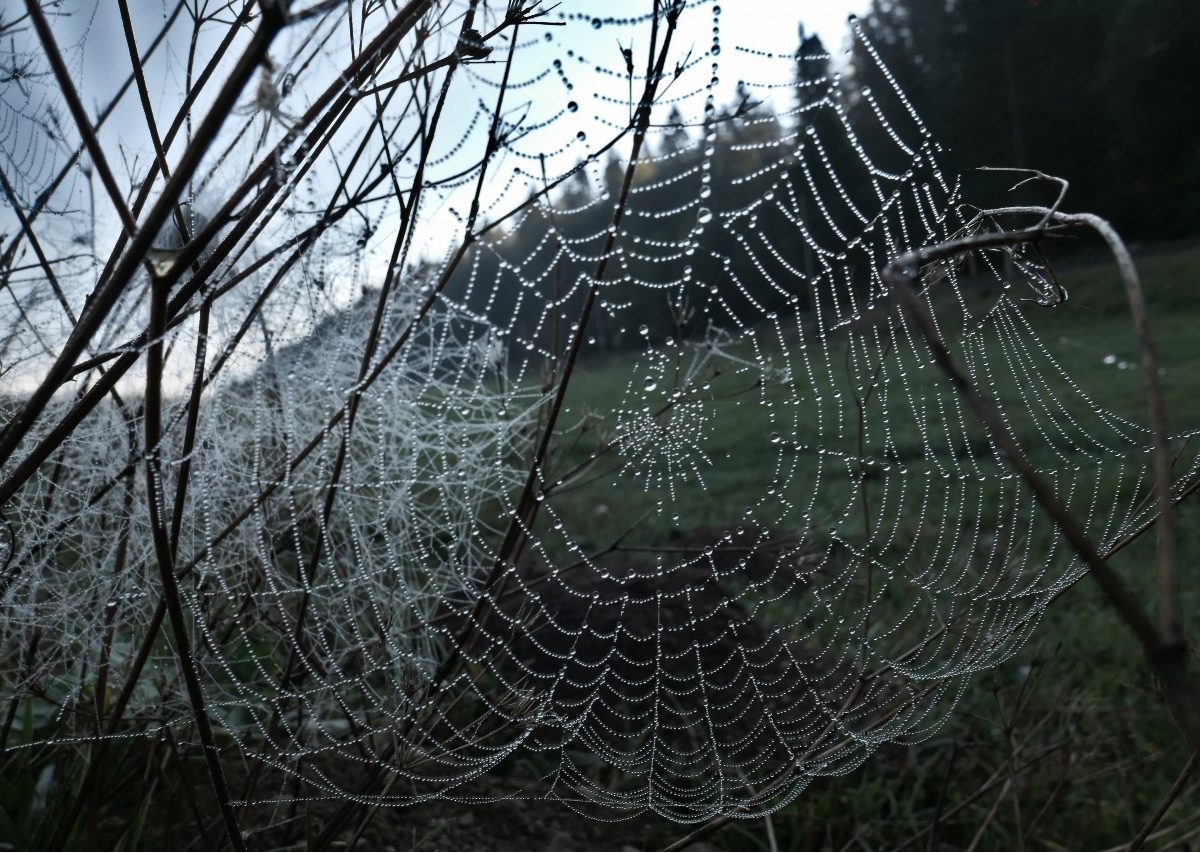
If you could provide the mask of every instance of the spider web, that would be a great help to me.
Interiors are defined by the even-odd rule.
[[[186,474],[176,556],[195,660],[236,797],[259,805],[323,799],[385,805],[532,794],[625,815],[651,810],[683,822],[766,813],[794,799],[814,778],[850,772],[883,744],[915,742],[934,734],[974,673],[995,666],[1029,640],[1045,607],[1084,571],[933,363],[920,337],[894,308],[878,272],[895,255],[947,239],[965,227],[958,184],[937,165],[942,151],[856,24],[850,34],[857,73],[807,40],[799,55],[721,39],[737,9],[700,1],[684,6],[620,224],[614,224],[654,19],[640,3],[567,4],[547,17],[563,27],[522,26],[484,60],[457,66],[427,158],[419,156],[446,68],[379,107],[384,82],[454,51],[465,5],[441,4],[424,18],[422,44],[389,58],[320,151],[270,152],[358,48],[388,24],[389,6],[349,12],[343,3],[288,28],[219,138],[183,209],[197,231],[254,164],[269,161],[286,189],[276,213],[215,267],[180,322],[169,328],[162,475],[168,501]],[[160,591],[145,492],[140,401],[148,284],[142,273],[107,320],[88,355],[135,354],[138,363],[68,436],[8,504],[0,670],[6,708],[25,708],[7,749],[163,736],[197,747],[175,648],[158,630]],[[996,250],[925,275],[927,303],[975,384],[998,401],[1045,476],[1095,540],[1108,548],[1153,517],[1149,430],[1109,410],[1074,381],[1035,324],[1045,273],[1033,259]],[[4,171],[23,211],[64,172],[34,229],[52,249],[67,304],[55,299],[27,250],[5,275],[3,358],[6,421],[40,379],[102,272],[95,252],[118,237],[85,200],[94,176],[50,116],[65,114],[31,33],[17,27],[4,61],[26,69],[0,100]],[[68,386],[4,466],[5,477],[79,399]],[[182,28],[147,63],[160,80],[183,81]],[[543,456],[538,453],[566,371],[574,370]],[[137,186],[154,154],[147,147],[123,177]],[[198,374],[205,383],[188,441],[189,393]],[[109,128],[99,138],[111,152],[137,143]],[[229,22],[210,21],[200,48],[210,52]],[[155,94],[168,117],[184,96],[167,88]],[[110,731],[103,723],[124,689],[124,715]],[[86,37],[66,51],[73,70],[83,67]],[[166,237],[157,251],[169,269],[179,245]],[[484,33],[504,13],[479,8]]]

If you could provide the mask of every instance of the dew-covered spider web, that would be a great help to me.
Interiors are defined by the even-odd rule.
[[[299,3],[238,96],[146,258],[121,289],[71,371],[0,468],[15,489],[3,507],[0,655],[5,751],[165,739],[194,752],[200,746],[163,598],[146,488],[145,403],[149,302],[160,276],[169,288],[159,489],[191,646],[233,800],[260,805],[322,800],[399,806],[436,798],[552,797],[608,818],[653,811],[683,822],[768,812],[795,798],[814,778],[848,773],[884,744],[916,742],[935,734],[974,673],[994,667],[1028,642],[1046,605],[1084,571],[947,381],[879,274],[892,257],[978,227],[937,142],[857,24],[832,53],[811,35],[781,51],[767,35],[797,25],[777,4],[639,2],[328,4]],[[1065,340],[1039,325],[1069,299],[1037,256],[996,249],[925,270],[920,283],[941,335],[1096,542],[1111,548],[1152,518],[1150,430],[1071,377]],[[4,179],[0,406],[10,432],[126,245],[118,213],[30,21],[3,14],[0,166]],[[259,24],[258,4],[215,7],[198,23],[168,2],[132,21],[156,128],[149,132],[116,3],[45,11],[124,204],[145,224],[163,187],[154,136],[175,171]],[[645,92],[655,97],[639,136]]]

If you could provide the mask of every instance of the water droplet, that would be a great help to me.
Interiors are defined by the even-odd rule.
[[[152,248],[147,251],[146,258],[151,268],[152,274],[156,277],[165,277],[172,271],[180,252],[174,249],[164,249]]]
[[[773,444],[778,444],[782,439],[781,435],[777,432],[772,432],[770,436],[770,442]]]
[[[711,209],[707,207],[700,207],[697,211],[697,222],[700,224],[709,224],[713,219],[713,213]]]
[[[651,377],[647,377],[643,387],[645,392],[651,392],[657,389],[658,386],[656,381]]]
[[[568,111],[573,113],[578,111],[578,104],[574,101],[570,101],[567,105]]]
[[[594,17],[591,22],[593,29],[600,29],[602,25],[602,20],[598,17]]]

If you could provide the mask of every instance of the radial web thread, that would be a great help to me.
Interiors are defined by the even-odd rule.
[[[260,804],[326,799],[398,806],[436,798],[548,795],[609,817],[651,810],[684,822],[769,812],[794,799],[814,778],[850,772],[882,745],[919,741],[936,733],[972,674],[998,665],[1030,639],[1047,604],[1083,571],[895,307],[879,272],[893,256],[955,236],[969,223],[957,181],[938,166],[942,151],[856,24],[847,53],[774,53],[721,37],[754,4],[684,6],[621,224],[611,231],[650,43],[649,3],[570,3],[549,15],[565,27],[522,26],[485,61],[459,64],[426,162],[420,163],[423,118],[405,100],[436,100],[447,70],[379,107],[368,86],[316,154],[294,146],[273,168],[288,188],[275,216],[243,238],[168,332],[163,484],[170,519],[179,475],[190,470],[176,553],[195,657],[235,794]],[[13,734],[8,749],[95,741],[93,718],[128,681],[161,597],[144,486],[141,410],[148,278],[132,281],[88,352],[139,355],[113,396],[98,404],[9,503],[0,608],[0,700],[30,703],[35,729]],[[1045,273],[1033,257],[995,250],[927,271],[921,281],[941,334],[1094,540],[1109,547],[1153,517],[1150,433],[1076,383],[1039,327]],[[63,174],[35,221],[65,297],[58,299],[27,250],[0,292],[5,421],[44,373],[104,268],[104,199],[83,158],[32,32],[17,27],[3,60],[29,72],[0,94],[7,223]],[[288,28],[215,144],[186,201],[198,228],[346,64],[350,48],[386,27],[391,4],[375,4],[366,18],[340,4]],[[162,630],[111,738],[196,737],[174,650]],[[454,51],[465,4],[448,3],[426,16],[420,50],[403,44],[370,86]],[[101,375],[93,368],[58,395],[2,472],[6,477]],[[346,174],[347,197],[382,174],[390,175],[310,244],[302,243]],[[521,498],[568,360],[575,371],[528,501]],[[209,313],[194,448],[184,447],[203,312]],[[159,81],[186,79],[174,35],[150,61]],[[391,254],[418,173],[424,183],[394,265]],[[63,48],[73,72],[83,67],[88,32]],[[485,167],[478,214],[466,249],[472,195]],[[575,360],[570,353],[589,293],[593,303]],[[142,176],[154,155],[148,143],[126,177]],[[118,163],[116,131],[102,126],[99,139]],[[1195,458],[1178,468],[1179,484],[1198,473]],[[184,93],[157,93],[172,114]],[[500,23],[484,3],[480,31]],[[118,92],[84,92],[101,105]],[[594,278],[612,237],[604,279]],[[286,244],[305,246],[289,265]]]

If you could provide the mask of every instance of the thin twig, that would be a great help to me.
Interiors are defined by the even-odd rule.
[[[122,260],[117,263],[112,275],[97,288],[42,381],[26,399],[22,407],[0,434],[0,461],[7,460],[36,421],[135,273],[143,264],[157,232],[171,212],[247,82],[256,71],[260,60],[283,25],[283,19],[272,2],[260,17],[259,28],[202,122],[195,141],[184,152],[174,174],[131,242]],[[22,460],[0,487],[0,504],[6,503],[33,473],[42,460],[31,455]],[[163,282],[166,288],[174,279]],[[187,264],[192,260],[180,258]]]
[[[244,844],[231,803],[191,647],[179,592],[165,519],[161,491],[161,460],[162,350],[161,329],[164,322],[167,295],[161,281],[155,280],[152,284],[150,325],[153,341],[147,353],[147,373],[145,401],[146,491],[152,534],[164,599],[171,621],[179,664],[183,675],[210,777],[230,842],[235,850],[245,850]]]
[[[538,505],[534,497],[539,487],[544,462],[558,414],[561,410],[576,358],[585,338],[588,319],[603,280],[625,210],[660,79],[660,74],[649,74],[639,111],[632,147],[621,192],[614,210],[613,221],[595,274],[584,303],[554,400],[523,489],[505,535],[497,552],[497,557],[449,654],[440,664],[424,691],[427,696],[436,696],[466,648],[489,600],[492,589],[522,542]],[[328,845],[342,826],[361,811],[362,803],[351,799],[332,817],[316,840],[317,847]],[[662,72],[680,9],[674,5],[666,14],[668,31],[662,51],[656,54],[652,43],[649,63]],[[479,211],[479,192],[477,188],[468,219],[467,239],[463,242],[447,269],[454,269],[476,237],[475,224]],[[448,280],[448,273],[444,273],[418,313],[423,314],[438,297]],[[368,786],[377,778],[381,765],[375,765],[364,781]],[[402,336],[389,350],[389,358],[403,345],[406,336]],[[496,118],[489,136],[489,147],[496,145]],[[390,759],[394,751],[394,746],[385,752],[384,761]],[[652,23],[657,32],[659,12]]]
[[[1135,837],[1124,848],[1131,851],[1140,849],[1182,792],[1187,783],[1200,761],[1200,752],[1193,752],[1185,766],[1158,807]]]
[[[926,310],[917,297],[920,269],[926,263],[950,257],[965,250],[1018,245],[1041,237],[1041,227],[1016,231],[974,235],[908,253],[892,261],[882,273],[907,315],[918,327],[934,359],[983,424],[1012,467],[1021,475],[1042,507],[1082,559],[1143,648],[1148,662],[1160,679],[1166,701],[1182,734],[1194,750],[1200,749],[1200,702],[1186,669],[1186,650],[1181,633],[1163,633],[1156,627],[1134,595],[1111,568],[1055,492],[1037,470],[992,403],[982,396],[951,356]],[[1160,586],[1165,628],[1174,625],[1171,615],[1177,606],[1178,581],[1170,558],[1174,553],[1174,541],[1163,546],[1164,529],[1174,531],[1171,519],[1162,520],[1163,511],[1172,516],[1168,479],[1165,487],[1159,474],[1160,529]],[[1130,257],[1110,225],[1093,215],[1053,213],[1053,221],[1087,225],[1101,231],[1116,256],[1133,303],[1140,290]],[[1152,412],[1162,413],[1152,344],[1143,339],[1143,360],[1147,373]],[[1164,420],[1154,415],[1156,470],[1169,476],[1171,459],[1163,436]],[[1046,213],[1047,208],[1016,208],[1001,212]],[[1138,328],[1139,336],[1149,337],[1143,316]],[[1151,371],[1155,381],[1149,382]]]
[[[44,54],[49,62],[61,92],[95,168],[99,175],[112,204],[127,233],[133,235],[137,228],[110,167],[104,151],[100,144],[92,122],[88,116],[66,66],[56,40],[42,9],[40,0],[25,0],[30,20],[34,26]]]

